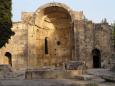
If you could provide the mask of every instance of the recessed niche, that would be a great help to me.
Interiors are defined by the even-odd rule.
[[[61,43],[60,41],[57,41],[57,42],[58,47]]]

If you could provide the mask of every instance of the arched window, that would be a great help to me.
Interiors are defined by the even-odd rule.
[[[45,54],[48,54],[48,39],[49,38],[45,37]]]

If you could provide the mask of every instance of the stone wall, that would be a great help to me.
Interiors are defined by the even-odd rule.
[[[92,21],[86,21],[85,23],[85,27],[84,31],[85,35],[84,34],[85,41],[84,39],[85,45],[85,50],[84,51],[85,55],[84,60],[86,64],[88,67],[92,67],[93,62],[92,64],[93,60],[92,51],[94,47],[94,23],[93,25]]]
[[[71,61],[81,61],[86,64],[87,68],[92,68],[93,66],[93,57],[92,52],[94,49],[98,49],[100,51],[101,55],[101,61],[102,67],[106,67],[108,63],[111,56],[111,26],[110,26],[106,23],[102,23],[96,24],[91,21],[85,20],[84,17],[85,19],[83,12],[73,11],[70,8],[63,4],[59,3],[51,3],[41,7],[34,12],[33,13],[29,12],[23,12],[22,15],[22,21],[20,22],[14,23],[12,29],[15,33],[15,35],[10,39],[8,44],[0,50],[0,63],[3,64],[8,64],[8,59],[5,55],[5,52],[10,52],[12,56],[12,64],[14,69],[27,68],[37,68],[45,66],[55,66],[53,67],[63,66],[63,64],[68,62]]]
[[[112,34],[111,30],[111,26],[110,26],[106,23],[102,23],[98,24],[95,24],[95,28],[93,29],[95,29],[94,34],[95,34],[94,41],[94,47],[99,49],[101,53],[101,57],[102,67],[106,67],[109,62],[110,64],[109,60],[110,62],[111,52],[112,54],[112,50],[111,43],[112,45],[111,40],[112,42],[111,37],[111,32]]]
[[[68,61],[71,60],[72,60],[72,49],[73,44],[72,40],[74,36],[73,37],[72,25],[72,21],[70,16],[68,12],[64,9],[60,7],[50,7],[43,9],[38,13],[36,13],[34,21],[35,21],[34,25],[33,26],[29,25],[28,35],[29,41],[29,56],[30,66],[34,67],[39,66],[58,66],[63,65],[63,63]],[[45,43],[47,40],[47,44],[46,45]],[[47,45],[47,47],[45,46]],[[46,49],[47,48],[47,52]]]
[[[27,37],[28,33],[27,35],[27,29],[25,25],[25,24],[18,22],[16,23],[14,23],[13,26],[12,30],[15,32],[15,35],[10,39],[8,44],[6,44],[6,46],[1,49],[0,50],[1,53],[0,56],[2,60],[0,60],[1,62],[0,63],[3,64],[8,64],[8,59],[5,55],[6,51],[7,52],[11,53],[12,57],[12,67],[16,69],[21,68],[21,67],[25,68],[27,59],[28,52],[27,54],[28,51],[27,46],[27,39],[28,41]]]

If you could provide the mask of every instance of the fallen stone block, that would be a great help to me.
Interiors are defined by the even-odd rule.
[[[64,64],[66,70],[72,70],[85,69],[85,64],[83,62],[79,61],[71,61]]]
[[[110,82],[115,82],[115,75],[104,75],[100,77],[103,78],[105,81]]]

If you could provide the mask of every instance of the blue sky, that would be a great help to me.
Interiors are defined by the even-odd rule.
[[[108,22],[112,23],[113,22],[115,21],[115,0],[53,0],[56,2],[60,2],[64,3],[70,7],[72,9],[78,11],[83,11],[85,16],[90,20],[93,20],[95,22],[100,22],[103,18],[107,18]],[[12,20],[15,21],[20,21],[21,19],[21,12],[34,12],[36,9],[44,4],[54,1],[52,0],[12,0],[13,5],[12,6],[12,11],[13,15]]]

